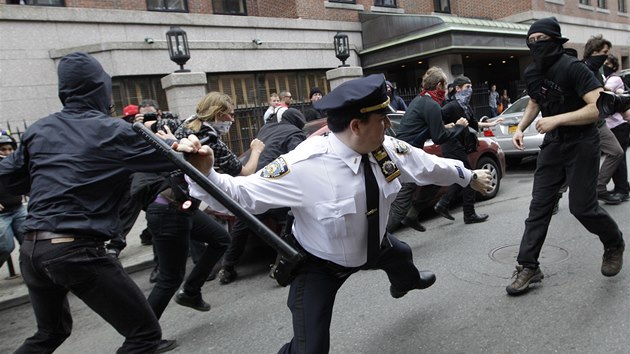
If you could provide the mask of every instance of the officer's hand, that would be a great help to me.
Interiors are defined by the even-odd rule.
[[[520,150],[524,150],[525,148],[523,140],[523,132],[519,129],[521,128],[517,128],[516,132],[513,134],[512,139],[513,144],[516,148]]]
[[[252,152],[256,152],[260,154],[264,150],[265,146],[265,144],[260,140],[256,138],[250,143],[250,147],[252,151]]]
[[[477,175],[477,179],[471,180],[470,187],[476,191],[480,192],[483,196],[493,189],[492,182],[492,176],[488,170],[484,169],[479,169],[472,172]]]
[[[542,134],[546,133],[556,128],[556,122],[554,119],[546,118],[540,118],[536,123],[536,128],[539,133]]]
[[[455,124],[459,125],[463,125],[465,127],[469,126],[468,125],[468,120],[462,117],[457,120]]]
[[[177,151],[185,153],[183,157],[205,175],[208,175],[213,166],[214,160],[213,151],[209,146],[201,144],[198,138],[194,135],[190,135],[188,138],[184,138],[177,142],[173,143],[172,148]]]

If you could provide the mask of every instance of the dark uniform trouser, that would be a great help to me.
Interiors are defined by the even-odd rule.
[[[161,339],[161,331],[159,323],[141,291],[123,269],[119,261],[107,255],[102,244],[93,240],[76,238],[73,242],[53,244],[51,240],[35,241],[25,241],[20,250],[20,265],[23,277],[26,282],[37,322],[38,330],[34,335],[26,340],[16,353],[52,353],[71,334],[72,320],[67,295],[69,290],[104,319],[126,338],[118,353],[154,353]]]
[[[538,258],[546,236],[552,215],[552,211],[558,197],[558,192],[566,178],[569,188],[569,210],[588,231],[599,236],[605,247],[614,247],[620,245],[623,241],[622,234],[616,223],[603,208],[599,206],[596,190],[597,177],[599,172],[599,160],[600,154],[598,129],[594,126],[584,127],[581,132],[567,133],[562,134],[556,130],[546,134],[537,161],[537,167],[535,173],[529,215],[525,222],[525,229],[517,259],[518,263],[525,266],[534,267],[539,265]]]
[[[281,348],[279,353],[310,353],[315,354],[328,353],[330,342],[330,326],[335,298],[338,290],[353,271],[341,277],[328,267],[319,262],[308,261],[300,267],[296,277],[291,284],[287,305],[292,313],[294,336],[292,340]],[[413,263],[411,249],[407,244],[388,234],[391,246],[381,250],[379,257],[373,269],[381,269],[385,271],[391,283],[398,289],[413,289],[419,285],[419,272]]]

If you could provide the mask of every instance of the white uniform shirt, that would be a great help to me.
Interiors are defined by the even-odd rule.
[[[361,155],[350,148],[332,134],[308,139],[291,152],[280,157],[285,162],[288,172],[278,177],[262,177],[264,169],[252,175],[235,177],[211,171],[208,178],[247,210],[258,215],[271,208],[290,207],[294,215],[293,234],[305,250],[318,257],[348,267],[360,267],[367,261],[367,227],[365,187]],[[379,202],[379,234],[384,235],[390,208],[403,182],[411,182],[421,185],[433,184],[447,186],[455,183],[465,186],[469,184],[472,174],[460,161],[436,157],[392,137],[385,137],[384,146],[392,160],[401,171],[400,177],[388,183],[375,159],[370,155],[371,165],[381,191]],[[226,211],[224,207],[188,178],[191,196],[202,200],[215,210]],[[277,168],[282,165],[276,160],[267,166]]]

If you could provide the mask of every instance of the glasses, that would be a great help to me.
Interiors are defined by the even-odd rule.
[[[547,35],[542,34],[537,36],[532,36],[527,39],[527,42],[531,44],[540,41],[546,41],[551,39],[551,37]]]

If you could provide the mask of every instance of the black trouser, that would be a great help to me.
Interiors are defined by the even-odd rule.
[[[612,177],[614,184],[614,188],[613,192],[627,195],[630,191],[630,187],[628,181],[627,163],[626,156],[626,151],[630,142],[630,123],[623,123],[611,129],[611,130],[617,139],[624,152],[623,158],[621,162],[618,166]]]
[[[358,269],[346,268],[348,272],[344,275],[339,276],[339,269],[345,268],[341,266],[331,267],[326,265],[323,261],[318,259],[308,258],[306,262],[298,269],[296,277],[291,284],[287,304],[292,313],[294,336],[292,340],[281,348],[279,353],[311,353],[315,354],[328,353],[330,344],[330,336],[329,332],[335,298],[340,287],[352,273]],[[407,244],[388,234],[391,246],[381,250],[379,257],[373,269],[381,269],[385,271],[391,284],[401,290],[417,288],[420,281],[419,271],[413,263],[411,248]]]
[[[122,227],[122,233],[111,239],[108,246],[121,250],[126,247],[126,237],[133,227],[142,209],[142,204],[138,201],[130,196],[129,191],[126,191],[125,195],[121,201],[119,214]]]
[[[226,252],[225,252],[222,264],[223,266],[232,267],[236,265],[244,252],[251,230],[241,219],[237,219],[233,225],[230,235],[231,239],[230,244]],[[288,208],[278,208],[276,209],[272,209],[255,217],[263,222],[267,218],[272,218],[279,223],[285,223],[287,216]]]
[[[23,278],[27,285],[31,302],[37,322],[38,330],[34,335],[26,340],[16,353],[52,353],[70,335],[72,327],[72,319],[67,297],[69,291],[74,294],[124,336],[125,340],[118,353],[154,353],[161,339],[161,330],[157,319],[146,300],[142,292],[123,269],[119,261],[107,255],[103,244],[87,238],[75,238],[73,242],[53,243],[54,240],[34,241],[25,241],[20,250],[20,265]]]
[[[463,203],[462,208],[465,217],[475,214],[474,206],[476,195],[474,190],[469,185],[464,188],[458,184],[449,185],[448,191],[441,198],[439,202],[441,204],[447,206],[456,198],[460,191],[462,191]],[[452,139],[441,145],[443,157],[454,159],[461,161],[467,169],[472,169],[468,160],[468,157],[463,144],[458,139]]]
[[[207,243],[207,246],[186,280],[183,288],[186,293],[192,296],[200,295],[202,286],[215,265],[228,247],[229,241],[227,230],[205,213],[199,210],[191,212],[183,212],[169,205],[151,203],[147,209],[147,225],[153,236],[154,251],[159,259],[159,273],[156,284],[148,297],[148,301],[156,316],[160,318],[164,310],[184,279],[189,248],[189,240],[192,239]]]
[[[565,181],[569,187],[569,210],[588,231],[599,236],[605,247],[614,247],[620,245],[623,241],[622,234],[616,223],[603,208],[599,206],[596,190],[600,156],[599,141],[599,134],[597,129],[594,125],[564,133],[555,130],[546,134],[537,159],[537,166],[534,176],[531,204],[528,217],[525,221],[525,228],[517,260],[520,265],[535,267],[539,265],[538,258],[546,237],[554,205],[558,197],[558,192]]]

